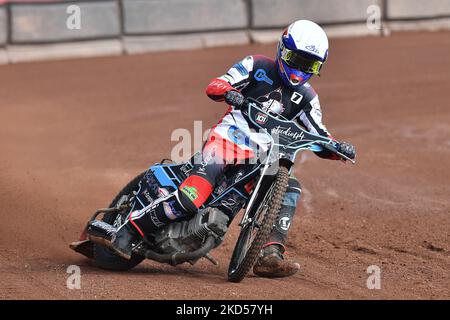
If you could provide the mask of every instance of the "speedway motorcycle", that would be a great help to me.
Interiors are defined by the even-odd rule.
[[[309,133],[296,123],[264,109],[263,104],[249,97],[241,108],[242,114],[252,128],[267,136],[269,143],[268,151],[252,163],[239,164],[227,167],[219,179],[210,197],[194,216],[183,218],[142,237],[133,244],[133,253],[130,261],[118,256],[108,247],[90,240],[86,230],[91,225],[96,225],[113,233],[126,221],[131,212],[147,208],[160,197],[163,189],[166,193],[176,190],[181,182],[187,177],[200,153],[195,154],[189,161],[179,164],[169,162],[165,159],[135,177],[120,191],[107,208],[97,210],[83,231],[79,241],[69,244],[72,249],[93,260],[94,264],[104,269],[117,270],[130,270],[145,259],[149,259],[174,266],[183,263],[195,264],[200,258],[205,258],[217,265],[216,261],[209,252],[220,245],[234,217],[244,208],[243,215],[239,224],[241,231],[230,260],[228,271],[228,281],[239,282],[243,280],[256,261],[272,230],[280,209],[287,187],[289,175],[296,155],[300,150],[318,151],[326,149],[338,155],[345,160],[354,161],[338,151],[338,144],[330,138]]]

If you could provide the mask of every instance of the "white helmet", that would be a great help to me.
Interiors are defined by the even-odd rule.
[[[313,74],[318,75],[323,64],[326,60],[328,55],[328,39],[326,34],[322,28],[314,22],[307,20],[298,20],[291,24],[284,31],[279,41],[277,52],[276,61],[280,75],[286,85],[293,87],[301,85],[310,79]]]

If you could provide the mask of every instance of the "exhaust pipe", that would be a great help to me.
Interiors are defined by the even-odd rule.
[[[154,251],[150,250],[146,250],[145,254],[145,258],[157,261],[163,263],[167,263],[173,266],[186,262],[193,260],[196,260],[200,258],[205,256],[208,252],[214,248],[215,244],[215,237],[213,236],[208,237],[203,246],[196,250],[191,252],[178,252],[166,254],[160,254]]]

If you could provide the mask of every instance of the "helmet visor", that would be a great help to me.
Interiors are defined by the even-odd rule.
[[[319,75],[321,67],[323,63],[319,60],[306,57],[297,53],[292,50],[288,49],[283,45],[281,52],[281,57],[283,61],[285,61],[288,66],[292,68],[297,69],[303,72],[312,74]]]

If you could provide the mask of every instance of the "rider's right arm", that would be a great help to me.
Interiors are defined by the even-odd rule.
[[[247,56],[242,60],[231,67],[227,72],[227,73],[217,78],[212,79],[206,90],[206,94],[212,99],[216,101],[223,101],[225,93],[231,90],[235,90],[238,91],[246,86],[250,81],[250,74],[253,69],[253,65],[254,61],[252,56]]]

